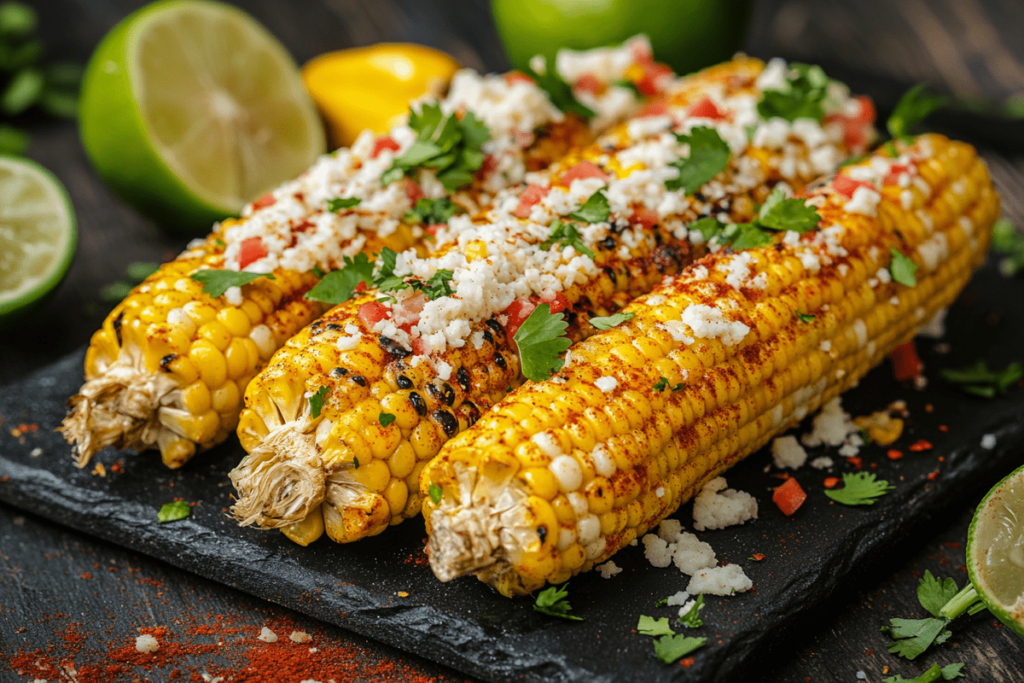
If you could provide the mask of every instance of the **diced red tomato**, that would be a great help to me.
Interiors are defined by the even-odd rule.
[[[665,76],[669,75],[673,72],[670,68],[662,64],[652,63],[645,70],[644,76],[636,83],[637,90],[643,95],[651,98],[660,92],[660,84]]]
[[[566,297],[560,292],[556,292],[551,299],[541,298],[538,304],[543,303],[549,304],[551,314],[562,312],[570,307],[570,303]]]
[[[513,85],[518,82],[535,83],[534,79],[519,71],[510,71],[504,75],[504,79],[508,84]]]
[[[414,355],[426,355],[426,347],[425,343],[421,337],[416,337],[418,338],[413,339],[411,343],[412,350]]]
[[[608,175],[601,170],[597,165],[589,161],[581,161],[563,173],[559,180],[560,183],[566,186],[570,186],[573,180],[591,178],[599,178],[603,180],[608,180]]]
[[[408,178],[404,178],[405,186],[405,190],[408,198],[413,205],[420,199],[424,198],[424,193],[418,184],[414,181]]]
[[[836,487],[840,481],[840,479],[836,477],[827,477],[824,481],[824,485],[826,489],[832,489]]]
[[[725,116],[708,96],[704,98],[692,106],[688,111],[688,115],[692,117],[696,117],[712,119],[721,119]]]
[[[504,325],[508,339],[514,337],[519,328],[535,309],[537,304],[525,298],[521,298],[513,301],[503,313],[508,316],[508,322]]]
[[[266,256],[268,252],[262,242],[261,237],[253,237],[247,238],[241,242],[238,257],[239,268],[243,269],[252,263]]]
[[[885,185],[897,185],[899,181],[899,177],[904,173],[910,172],[911,164],[892,164],[890,167],[890,173],[884,178],[883,183]]]
[[[252,210],[254,211],[271,206],[276,203],[276,199],[270,191],[260,197],[252,203]]]
[[[601,94],[605,89],[605,84],[592,73],[587,72],[578,78],[572,89],[584,92],[588,92],[595,95]]]
[[[860,106],[859,114],[854,118],[864,124],[870,124],[874,122],[876,118],[876,110],[873,102],[870,97],[862,95],[855,98]]]
[[[550,187],[531,184],[524,191],[520,196],[519,204],[513,212],[514,215],[521,218],[528,218],[532,207],[543,199],[550,191]]]
[[[652,102],[647,104],[638,112],[637,116],[640,118],[662,116],[669,114],[669,108],[667,103],[663,102]]]
[[[372,328],[378,322],[388,316],[388,309],[379,302],[373,301],[363,304],[359,309],[357,315],[367,328]]]
[[[867,181],[856,180],[847,176],[841,174],[836,176],[833,182],[833,189],[838,193],[848,198],[852,198],[857,188],[864,187],[874,189],[873,184]]]
[[[860,470],[863,465],[862,458],[858,456],[853,456],[855,457],[850,457],[845,460],[852,465],[857,469]]]
[[[385,149],[396,152],[400,149],[400,145],[395,140],[389,136],[384,136],[375,140],[372,152],[371,153],[371,158],[375,158]]]
[[[917,353],[915,344],[912,340],[897,347],[890,355],[893,365],[893,369],[895,378],[900,381],[915,378],[923,371],[923,365]]]
[[[428,225],[425,229],[428,234],[432,236],[436,235],[441,228],[446,227],[446,224],[433,224],[432,225]]]
[[[806,500],[807,495],[799,484],[795,478],[790,478],[773,492],[772,500],[787,517],[793,515]]]
[[[639,41],[631,46],[631,55],[634,61],[640,64],[648,64],[653,62],[653,54],[649,45],[648,45]]]
[[[355,293],[360,293],[364,292],[367,288],[367,283],[364,281],[360,281],[355,288]]]
[[[481,165],[480,170],[481,175],[485,176],[494,172],[498,165],[497,160],[494,155],[486,155]]]
[[[642,206],[635,209],[629,222],[634,225],[639,225],[644,229],[650,229],[659,223],[659,216],[657,211]]]

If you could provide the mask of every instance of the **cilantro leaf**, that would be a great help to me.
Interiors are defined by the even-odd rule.
[[[570,217],[583,222],[590,223],[596,223],[606,221],[610,213],[609,202],[603,190],[597,190],[582,204],[578,210],[570,215]]]
[[[668,617],[657,619],[644,615],[640,615],[636,630],[642,635],[655,636],[670,635],[674,635],[675,631],[670,627]]]
[[[941,668],[937,663],[930,668],[918,676],[911,679],[907,679],[899,675],[889,677],[882,679],[884,683],[931,683],[942,680],[951,680],[963,676],[961,670],[965,664],[961,663],[952,664]]]
[[[804,199],[796,198],[787,198],[781,189],[776,188],[769,196],[765,203],[761,208],[756,222],[759,227],[781,231],[791,231],[799,233],[803,233],[816,228],[821,219],[815,208],[806,204]]]
[[[602,317],[597,317],[589,319],[589,323],[599,330],[605,330],[610,329],[618,325],[635,317],[635,313],[629,312],[616,313],[610,316]]]
[[[919,583],[917,594],[919,601],[923,607],[935,617],[941,617],[941,609],[953,598],[958,594],[959,590],[953,578],[947,578],[943,581],[933,576],[927,569]]]
[[[570,86],[555,69],[545,69],[543,73],[539,73],[529,66],[523,72],[534,80],[538,87],[545,91],[552,104],[563,112],[571,112],[579,115],[586,119],[592,118],[597,115],[593,110],[579,102],[574,95]]]
[[[662,663],[670,664],[687,655],[705,645],[707,639],[703,637],[699,638],[689,637],[681,634],[673,636],[664,636],[658,639],[654,643],[654,647],[656,656]]]
[[[792,63],[784,85],[781,89],[765,89],[757,106],[758,114],[765,120],[776,117],[792,122],[799,118],[808,118],[819,121],[824,117],[823,103],[826,98],[829,79],[820,67],[812,65]]]
[[[454,292],[451,286],[451,281],[454,276],[453,271],[446,269],[440,269],[435,272],[427,282],[423,290],[428,299],[432,300],[446,296],[451,296]]]
[[[539,248],[546,251],[554,244],[559,243],[563,246],[571,246],[578,252],[595,259],[595,254],[582,242],[582,237],[576,228],[570,223],[563,223],[556,219],[550,226],[551,231],[547,239],[539,245]]]
[[[656,602],[655,607],[662,607],[667,605],[668,598],[667,597],[661,599]]]
[[[888,651],[911,661],[924,652],[933,644],[940,644],[949,638],[952,634],[946,627],[948,623],[947,619],[930,618],[913,620],[907,619],[893,618],[888,627],[882,627],[881,631],[892,636],[895,640],[887,644]]]
[[[917,284],[915,273],[918,266],[909,258],[897,249],[891,246],[890,250],[892,258],[890,266],[890,272],[894,281],[905,286],[913,287]]]
[[[704,625],[699,616],[699,611],[704,608],[704,604],[703,593],[697,596],[695,603],[686,614],[679,617],[679,622],[690,628],[698,628]]]
[[[824,491],[825,495],[837,502],[848,506],[865,505],[871,505],[880,497],[896,487],[883,480],[878,480],[874,473],[865,472],[843,473],[844,488]]]
[[[463,210],[446,197],[434,199],[421,198],[417,201],[414,207],[404,215],[403,220],[409,223],[421,223],[427,225],[446,224],[452,216]]]
[[[344,266],[340,269],[329,272],[312,288],[304,295],[305,299],[323,302],[332,305],[336,305],[351,298],[360,283],[371,284],[373,279],[373,264],[365,254],[359,253],[354,258],[344,257]]]
[[[396,416],[392,414],[384,412],[379,413],[379,424],[383,427],[387,427],[396,420]]]
[[[436,504],[440,504],[443,495],[443,491],[442,487],[433,483],[429,485],[428,493],[432,501]]]
[[[191,279],[203,284],[203,291],[212,297],[220,297],[231,287],[239,287],[262,277],[270,279],[276,279],[274,275],[269,274],[241,271],[209,269],[203,269],[192,274]]]
[[[1002,370],[990,370],[984,360],[979,360],[975,364],[958,369],[948,368],[940,370],[940,376],[949,383],[957,385],[965,392],[986,398],[993,398],[998,394],[1006,394],[1010,388],[1024,378],[1024,366],[1017,362],[1011,363]]]
[[[667,378],[663,377],[660,377],[658,382],[653,385],[653,390],[659,392],[663,391],[667,388],[669,383]]]
[[[394,275],[397,259],[397,253],[389,248],[384,247],[378,255],[377,260],[378,267],[377,274],[372,282],[380,291],[396,291],[410,287],[405,283],[403,278],[398,276]]]
[[[420,105],[420,110],[410,107],[409,125],[417,134],[417,138],[403,154],[394,160],[393,164],[381,177],[382,184],[387,185],[420,167],[434,169],[439,180],[449,192],[471,183],[475,172],[483,165],[484,155],[479,147],[491,137],[488,128],[471,112],[466,112],[461,119],[454,114],[444,115],[438,103]]]
[[[349,198],[333,198],[327,200],[327,210],[330,212],[336,212],[344,209],[356,207],[361,203],[361,199],[356,197],[351,197]]]
[[[729,247],[734,251],[741,251],[745,249],[756,248],[766,246],[772,243],[772,238],[764,231],[752,224],[742,224],[736,237],[730,242]]]
[[[309,398],[310,411],[311,417],[316,418],[320,416],[323,406],[325,400],[330,391],[329,387],[325,385],[320,387],[317,391],[312,394]]]
[[[731,155],[730,147],[721,137],[717,130],[711,127],[701,126],[692,129],[688,135],[676,135],[678,141],[689,144],[689,157],[674,162],[670,165],[679,169],[679,176],[665,181],[665,187],[670,190],[681,190],[689,196],[714,177],[727,166]]]
[[[815,316],[810,314],[804,314],[797,311],[797,316],[799,320],[805,323],[809,323],[815,320]]]
[[[993,226],[992,232],[991,245],[993,251],[1004,256],[999,265],[999,270],[1004,276],[1011,277],[1024,270],[1024,233],[1017,230],[1012,222],[1005,218],[1000,218]]]
[[[707,242],[720,233],[725,225],[712,216],[705,216],[690,224],[688,229],[691,231],[697,230],[703,237],[705,242]]]
[[[571,341],[564,335],[568,326],[562,313],[551,314],[549,304],[540,304],[521,325],[514,336],[514,340],[518,346],[523,376],[535,381],[543,381],[564,365],[564,360],[559,356],[571,346]]]
[[[570,620],[582,621],[583,618],[569,614],[572,609],[567,599],[567,583],[560,587],[552,586],[544,590],[539,593],[533,606],[534,610],[552,616]]]
[[[939,108],[946,106],[948,99],[928,92],[928,84],[920,83],[909,89],[901,98],[887,122],[887,128],[891,136],[895,139],[905,139],[910,137],[910,129],[924,121],[926,117]]]
[[[176,501],[162,506],[158,513],[157,518],[159,523],[164,523],[176,521],[190,517],[190,504],[185,501]]]

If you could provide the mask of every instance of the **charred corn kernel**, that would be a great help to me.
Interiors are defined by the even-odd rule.
[[[821,218],[818,229],[794,244],[777,235],[772,246],[748,252],[766,278],[764,288],[719,282],[719,287],[700,290],[710,273],[734,272],[748,253],[719,251],[651,293],[665,304],[649,305],[645,296],[626,307],[635,317],[572,347],[573,362],[539,387],[580,397],[597,375],[616,378],[616,386],[581,409],[570,401],[553,401],[561,418],[542,434],[553,443],[591,410],[607,416],[611,426],[587,455],[597,475],[559,478],[563,493],[552,500],[551,510],[563,528],[575,523],[580,543],[568,536],[542,554],[537,548],[546,537],[534,509],[548,492],[547,484],[527,475],[528,469],[496,479],[483,466],[494,438],[483,421],[446,446],[424,470],[420,490],[435,486],[462,492],[458,504],[445,498],[426,515],[431,566],[442,581],[473,572],[506,595],[523,594],[601,563],[695,495],[705,483],[856,383],[922,323],[954,300],[983,260],[991,227],[999,213],[999,201],[984,166],[970,146],[927,134],[912,144],[898,143],[899,161],[883,152],[842,172],[871,178],[867,169],[876,169],[879,189],[891,163],[899,163],[928,178],[931,192],[919,209],[906,209],[898,195],[881,193],[877,214],[865,213],[831,181],[808,193]],[[685,330],[661,356],[685,366],[686,387],[677,393],[654,390],[660,367],[653,346],[636,345],[671,304]],[[890,269],[889,250],[899,248],[918,264],[915,286],[876,276],[879,268]],[[875,415],[860,421],[882,443],[899,433],[895,421]],[[510,394],[497,410],[513,416],[529,405],[530,390]],[[925,212],[934,228],[930,233],[902,230],[912,210]],[[790,278],[787,263],[796,256],[808,267]],[[973,240],[956,240],[970,215]],[[536,439],[539,433],[524,429],[521,441]],[[645,348],[644,361],[637,365],[637,348]],[[815,316],[809,323],[798,318],[797,313]],[[677,351],[694,351],[694,359]]]

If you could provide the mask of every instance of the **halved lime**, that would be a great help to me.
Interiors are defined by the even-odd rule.
[[[208,230],[212,221],[237,213],[247,202],[307,169],[326,148],[323,127],[292,59],[280,43],[248,14],[227,5],[203,0],[168,0],[148,5],[120,22],[100,43],[87,66],[81,89],[80,122],[82,141],[96,168],[125,200],[159,222],[193,233]]]
[[[0,329],[17,315],[39,301],[59,284],[71,263],[77,243],[76,219],[70,200],[61,183],[49,172],[37,164],[22,158],[0,156]]]
[[[969,575],[975,589],[988,609],[1019,635],[1024,636],[1024,465],[998,483],[985,497],[975,512],[968,534],[967,551],[967,563]]]

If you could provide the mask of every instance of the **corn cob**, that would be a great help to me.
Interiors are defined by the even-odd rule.
[[[418,306],[410,312],[404,289],[387,315],[406,320],[405,330],[373,311],[384,292],[374,291],[335,308],[287,344],[249,387],[238,433],[249,456],[230,474],[240,496],[232,511],[241,524],[283,529],[290,538],[306,545],[326,531],[334,541],[347,542],[377,533],[418,513],[423,500],[418,488],[419,472],[445,441],[472,424],[483,411],[521,382],[519,357],[511,340],[520,321],[511,311],[546,301],[566,310],[569,340],[578,341],[595,332],[588,318],[609,315],[691,261],[693,253],[685,223],[707,214],[726,215],[744,222],[784,177],[800,189],[815,177],[809,146],[783,136],[786,149],[750,146],[738,111],[753,109],[762,63],[742,58],[680,82],[657,117],[640,116],[532,178],[530,187],[500,193],[490,211],[473,219],[458,217],[437,237],[451,241],[428,259],[405,258],[406,273],[423,281],[443,269],[454,273],[455,292],[440,299],[459,307],[460,315],[443,320],[463,329],[457,340],[450,339],[451,328],[432,327],[425,312],[433,303],[410,297]],[[674,115],[683,129],[708,121],[710,95],[719,102],[711,107],[727,139],[741,138],[728,165],[691,198],[682,189],[664,190],[673,170],[653,159],[650,168],[634,160],[661,143]],[[611,215],[581,230],[582,247],[563,246],[562,253],[539,246],[553,231],[547,224],[578,212],[585,197],[605,187]],[[840,137],[818,141],[818,156],[839,161],[847,151]],[[652,207],[628,193],[638,187],[651,196]],[[310,408],[313,395],[323,402],[322,410]],[[702,107],[700,117],[686,114],[695,107]]]
[[[523,386],[447,445],[422,473],[421,490],[435,492],[424,504],[432,569],[443,582],[471,572],[507,596],[529,593],[548,582],[558,583],[603,561],[651,528],[712,479],[857,381],[939,310],[951,304],[983,259],[1000,204],[984,164],[970,146],[928,134],[909,146],[898,142],[899,159],[880,153],[807,193],[822,218],[818,230],[777,236],[771,246],[733,253],[719,250],[626,308],[634,318],[571,348],[572,361],[551,380]],[[916,263],[916,286],[907,286],[905,263],[891,249]]]
[[[95,452],[107,446],[160,449],[165,465],[178,468],[198,451],[222,441],[236,425],[246,384],[279,346],[324,310],[319,304],[302,297],[319,279],[312,272],[343,267],[345,258],[360,252],[373,254],[385,247],[398,251],[422,245],[423,227],[400,222],[421,198],[450,197],[457,206],[474,211],[487,204],[495,191],[520,181],[524,173],[544,167],[574,147],[594,139],[581,118],[564,116],[533,81],[524,77],[480,76],[464,69],[455,76],[449,96],[439,104],[444,112],[476,113],[489,128],[490,138],[479,151],[490,159],[468,188],[446,193],[442,176],[426,168],[400,182],[382,183],[382,175],[394,159],[411,146],[417,133],[402,125],[383,138],[365,132],[351,148],[320,159],[305,175],[248,205],[241,221],[225,221],[212,235],[160,269],[113,310],[92,339],[85,364],[86,384],[67,404],[70,411],[61,429],[74,446],[77,465],[84,468]],[[247,270],[274,274],[218,297],[209,296],[189,276],[203,268]],[[328,208],[331,199],[358,198],[360,205],[340,219]],[[592,101],[598,104],[631,91],[600,82],[605,95]],[[606,118],[605,127],[638,107],[641,101],[631,97],[628,104]],[[628,52],[644,48],[644,38],[619,48]]]

